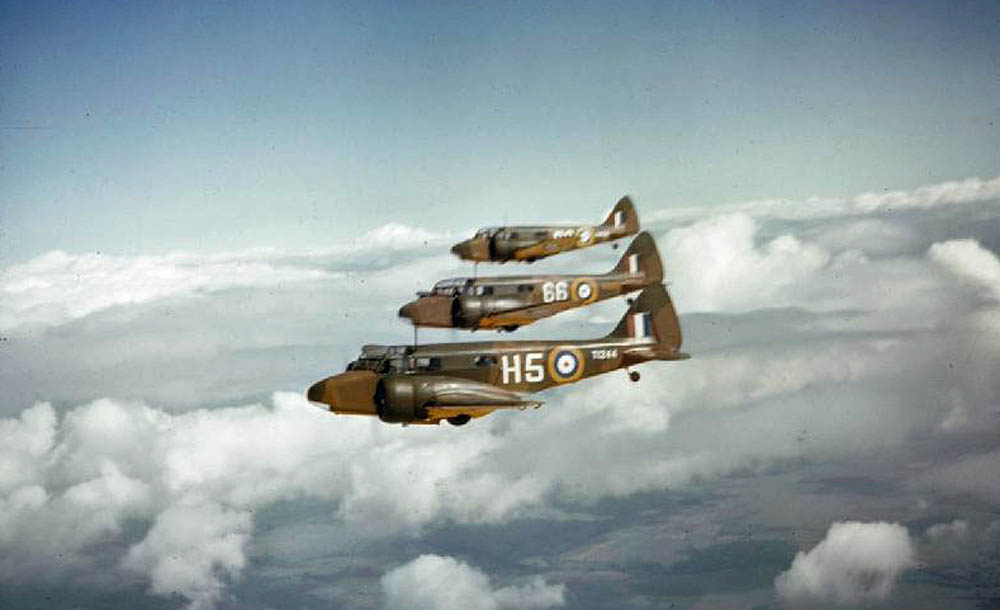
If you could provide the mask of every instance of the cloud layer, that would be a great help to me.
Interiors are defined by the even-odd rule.
[[[765,599],[777,592],[788,602],[887,600],[917,546],[895,522],[922,521],[922,548],[934,562],[965,557],[961,533],[987,528],[982,512],[1000,497],[995,440],[1000,389],[1000,264],[988,234],[955,236],[952,221],[976,205],[978,218],[1000,220],[1000,206],[984,202],[994,181],[912,193],[912,204],[852,204],[847,212],[780,220],[753,207],[691,219],[656,234],[693,360],[644,365],[641,384],[615,373],[542,394],[542,410],[496,414],[461,428],[392,427],[370,420],[329,415],[307,404],[301,392],[312,381],[340,369],[364,342],[409,342],[410,330],[395,319],[397,305],[440,277],[468,272],[423,230],[389,225],[355,243],[312,252],[261,250],[205,256],[115,257],[54,253],[2,271],[0,315],[7,326],[0,367],[5,392],[0,429],[0,581],[16,586],[44,579],[108,591],[127,583],[166,599],[179,594],[193,609],[246,603],[232,595],[266,577],[270,559],[302,518],[281,512],[306,511],[319,532],[296,543],[313,571],[323,553],[347,553],[361,576],[337,566],[336,600],[357,607],[448,604],[458,599],[426,575],[450,575],[467,607],[552,607],[579,591],[610,591],[628,607],[660,606],[682,593],[648,591],[670,564],[711,545],[738,542],[732,522],[766,521],[776,539],[794,527],[823,541],[766,576]],[[769,506],[756,515],[704,512],[661,533],[596,535],[565,551],[505,551],[503,574],[485,544],[441,550],[422,548],[439,531],[463,527],[467,538],[522,523],[580,523],[571,532],[619,521],[606,505],[626,506],[699,489],[698,502],[733,487],[731,506]],[[624,308],[618,301],[521,329],[516,338],[603,335]],[[617,252],[597,249],[552,267],[609,269]],[[624,545],[623,556],[644,547],[642,563],[586,563]],[[755,488],[785,476],[773,506]],[[476,340],[465,334],[428,331],[421,340]],[[940,210],[932,222],[896,208]],[[646,512],[665,522],[678,516],[657,505]],[[354,592],[372,589],[382,591],[381,603]],[[522,580],[528,564],[538,579]],[[487,566],[497,585],[475,566]],[[872,484],[880,493],[857,495]],[[680,535],[699,531],[697,543]]]

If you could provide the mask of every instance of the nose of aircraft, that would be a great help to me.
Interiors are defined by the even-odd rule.
[[[451,251],[453,254],[462,258],[468,248],[468,241],[464,241],[456,244],[452,246]]]
[[[401,307],[398,312],[398,317],[412,319],[413,315],[414,306],[413,302],[410,302]]]
[[[326,386],[326,379],[313,384],[308,390],[307,395],[308,401],[320,403],[324,397]]]
[[[326,405],[326,409],[335,413],[348,413],[370,415],[377,415],[377,410],[373,400],[379,378],[373,371],[348,371],[343,373],[324,379],[312,385],[307,391],[307,397],[309,401],[322,405]]]

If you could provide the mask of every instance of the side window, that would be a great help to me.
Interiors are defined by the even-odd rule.
[[[497,361],[496,357],[491,355],[481,355],[475,357],[474,362],[475,366],[488,366],[495,365]]]
[[[475,292],[476,296],[488,296],[493,295],[494,291],[493,286],[485,286],[479,285],[481,286],[477,286]]]
[[[541,239],[545,239],[548,235],[549,234],[545,231],[536,231],[535,233],[535,237]]]
[[[440,358],[436,357],[420,357],[416,359],[416,366],[419,371],[431,371],[440,369],[441,365]]]
[[[532,285],[524,284],[518,286],[518,292],[523,293],[528,293],[532,292]]]

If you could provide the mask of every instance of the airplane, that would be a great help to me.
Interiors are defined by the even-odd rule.
[[[661,282],[663,277],[662,263],[654,239],[645,230],[635,237],[615,267],[609,273],[594,275],[536,275],[445,279],[438,282],[430,292],[417,292],[419,298],[403,306],[399,311],[400,317],[409,319],[416,326],[448,328],[515,330],[519,327],[560,312],[642,289],[648,285]]]
[[[365,345],[359,358],[349,364],[346,371],[315,383],[307,391],[308,400],[333,413],[374,416],[387,423],[414,424],[439,424],[443,419],[458,427],[498,409],[538,407],[543,403],[526,396],[531,393],[653,360],[679,360],[689,358],[680,349],[682,339],[680,326],[674,307],[663,284],[657,283],[644,289],[632,303],[618,325],[606,336],[590,340],[542,341],[500,341],[389,346]],[[629,371],[630,380],[639,381],[639,371]]]
[[[495,262],[520,261],[529,262],[563,252],[615,240],[635,234],[639,231],[638,215],[629,197],[625,196],[618,201],[602,224],[595,226],[568,227],[564,226],[518,226],[482,228],[473,237],[454,245],[450,250],[461,259],[477,262]]]

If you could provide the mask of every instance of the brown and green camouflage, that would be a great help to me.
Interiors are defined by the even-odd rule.
[[[586,275],[524,275],[499,277],[453,278],[440,281],[430,291],[418,293],[419,298],[404,305],[399,311],[399,316],[410,320],[415,326],[449,328],[514,330],[519,327],[561,312],[632,292],[662,281],[663,267],[655,242],[646,231],[635,237],[614,268],[606,274]]]
[[[681,352],[681,329],[672,303],[663,284],[655,283],[645,288],[635,300],[614,330],[604,337],[586,340],[506,341],[467,342],[421,345],[365,346],[360,357],[348,365],[345,373],[326,378],[308,389],[308,399],[335,413],[373,415],[387,422],[436,424],[445,419],[457,426],[501,408],[524,408],[541,404],[525,395],[652,360],[679,360],[688,357]]]
[[[571,250],[583,248],[633,235],[639,231],[638,215],[629,197],[625,196],[618,201],[602,224],[594,226],[513,226],[484,228],[477,231],[474,237],[454,245],[451,251],[462,259],[477,262],[497,262],[518,261],[529,262]]]

